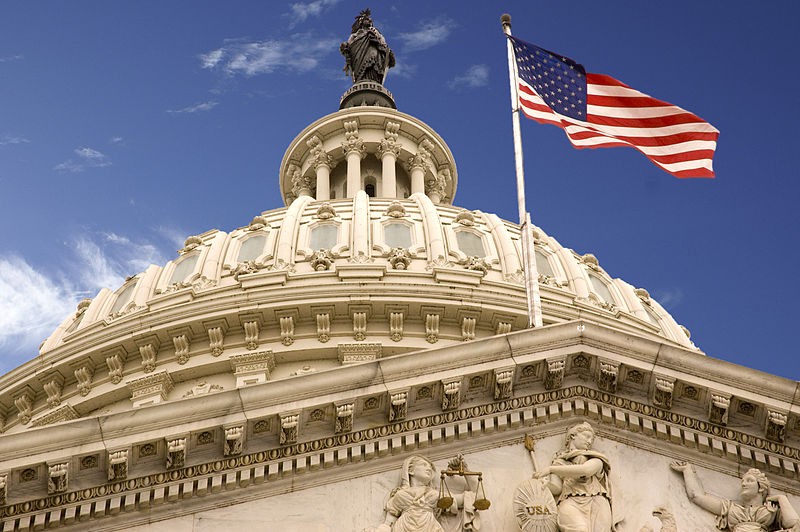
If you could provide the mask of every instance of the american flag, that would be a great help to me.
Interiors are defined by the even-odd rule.
[[[515,53],[519,86],[519,106],[526,116],[541,123],[552,124],[562,128],[575,148],[589,148],[627,146],[637,149],[657,165],[676,177],[714,177],[712,162],[719,131],[707,122],[683,109],[644,94],[609,76],[598,74],[586,73],[584,67],[571,59],[510,36]]]

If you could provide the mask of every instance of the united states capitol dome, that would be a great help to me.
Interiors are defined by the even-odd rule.
[[[336,368],[344,364],[424,350],[512,332],[528,327],[520,226],[490,213],[462,209],[453,204],[458,176],[456,161],[444,140],[428,124],[385,105],[347,105],[347,94],[340,110],[312,123],[291,142],[280,165],[280,188],[287,207],[263,212],[230,232],[215,229],[188,238],[175,259],[132,276],[120,287],[102,290],[94,299],[85,301],[41,345],[40,357],[7,376],[4,393],[13,395],[26,415],[8,419],[8,426],[43,423],[129,408],[131,394],[161,374],[179,397],[189,392],[197,379],[220,380],[219,387],[228,388]],[[536,227],[533,235],[544,326],[575,320],[589,321],[679,346],[694,348],[686,332],[644,289],[638,289],[606,272],[592,254],[579,255]],[[266,367],[250,379],[246,367]],[[133,406],[162,400],[148,396]]]

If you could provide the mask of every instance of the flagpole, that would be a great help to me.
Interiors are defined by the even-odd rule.
[[[535,259],[530,215],[526,210],[523,158],[518,105],[518,85],[516,64],[511,40],[507,39],[508,62],[510,89],[512,108],[512,123],[515,159],[518,209],[521,229],[523,264],[525,282],[529,328],[543,326],[541,301],[539,291],[538,274]],[[507,36],[511,36],[511,16],[505,13],[501,18],[503,30]]]

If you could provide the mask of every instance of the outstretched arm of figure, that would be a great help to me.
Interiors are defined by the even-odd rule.
[[[716,515],[722,514],[723,510],[723,500],[715,496],[707,494],[704,489],[692,466],[686,462],[680,461],[673,461],[669,466],[674,470],[682,473],[686,491],[688,497],[693,503],[710,512]]]
[[[595,475],[603,470],[603,462],[597,458],[592,458],[581,464],[559,465],[552,465],[544,468],[534,474],[534,478],[542,478],[552,474],[562,478],[570,478],[587,477]]]
[[[771,496],[767,498],[767,502],[770,503],[777,504],[780,509],[780,514],[781,526],[786,529],[790,529],[800,524],[800,517],[785,495],[779,495],[775,496]]]

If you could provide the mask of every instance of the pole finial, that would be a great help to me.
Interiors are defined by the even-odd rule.
[[[510,26],[511,24],[511,17],[508,13],[504,13],[506,14],[501,15],[501,22],[503,26]]]

